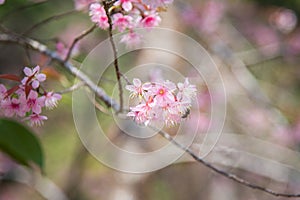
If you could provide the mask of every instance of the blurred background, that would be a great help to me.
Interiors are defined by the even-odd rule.
[[[300,29],[298,20],[300,13],[300,1],[296,0],[283,1],[275,0],[175,0],[162,15],[162,27],[169,28],[186,34],[202,45],[208,52],[217,65],[223,80],[228,102],[216,102],[227,105],[226,118],[222,134],[213,151],[207,156],[206,160],[227,171],[238,175],[254,183],[280,192],[293,193],[299,192],[300,184],[300,156],[299,152],[300,142]],[[72,113],[72,93],[65,94],[57,109],[46,113],[49,119],[44,126],[34,129],[42,144],[46,160],[45,175],[50,182],[62,190],[72,200],[91,200],[106,199],[135,200],[139,199],[180,200],[200,199],[215,200],[257,200],[282,199],[242,186],[214,173],[202,165],[195,162],[187,156],[183,156],[178,162],[158,171],[144,174],[129,174],[110,169],[88,153],[82,145],[75,128]],[[53,0],[49,1],[7,0],[0,8],[0,24],[13,31],[37,40],[64,55],[74,38],[93,25],[85,8],[81,9],[77,2],[84,4],[89,1],[65,1]],[[188,135],[191,128],[197,124],[197,137],[191,147],[196,152],[203,139],[203,135],[211,124],[211,93],[220,91],[209,91],[207,85],[193,70],[189,65],[173,55],[143,50],[133,52],[120,58],[121,71],[126,73],[135,66],[150,62],[164,60],[163,64],[167,64],[185,76],[190,77],[191,82],[196,85],[199,93],[197,100],[198,106],[191,110],[191,115],[185,120],[183,135]],[[44,86],[58,92],[73,85],[74,78],[56,63],[41,54],[13,44],[0,43],[0,73],[21,74],[24,66],[34,66],[39,64],[49,79]],[[34,177],[28,177],[30,184],[24,184],[16,171],[18,167],[7,155],[0,153],[0,173],[10,178],[0,179],[0,200],[45,199],[41,191],[54,192],[46,181],[44,190],[38,188],[34,183]],[[99,102],[99,120],[103,124],[109,138],[120,147],[136,148],[140,151],[152,150],[166,143],[163,138],[156,136],[154,140],[140,144],[118,129],[109,109]],[[79,42],[72,56],[72,63],[79,67],[89,52],[100,42],[107,38],[107,32],[97,29]],[[98,85],[111,92],[116,83],[113,67],[109,67]],[[167,73],[158,67],[142,77],[145,81],[157,76],[168,77]],[[177,128],[165,128],[171,135],[175,135]],[[166,38],[157,37],[151,39],[163,42]],[[180,48],[180,41],[169,40]]]

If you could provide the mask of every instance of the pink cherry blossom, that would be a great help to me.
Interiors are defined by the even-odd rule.
[[[25,67],[23,71],[24,73],[27,77],[23,78],[21,82],[22,82],[23,85],[26,85],[29,80],[31,84],[34,89],[37,89],[39,87],[40,83],[46,80],[46,75],[42,73],[40,73],[40,68],[41,67],[37,66],[33,69],[31,69],[27,67]]]
[[[109,27],[108,18],[105,11],[104,7],[98,3],[94,3],[90,5],[90,10],[89,15],[91,16],[91,20],[92,22],[97,23],[98,26],[103,29],[107,29]]]
[[[35,91],[31,90],[27,98],[26,107],[25,109],[27,113],[28,112],[31,110],[33,110],[31,111],[37,114],[40,114],[42,110],[42,108],[44,105],[44,101],[42,97],[38,97],[38,93]]]
[[[196,97],[195,96],[197,90],[195,85],[192,85],[190,84],[188,79],[186,78],[184,83],[179,83],[177,84],[179,91],[177,95],[177,99],[181,101],[184,101],[191,102],[192,99]]]
[[[26,102],[22,99],[12,98],[13,99],[7,98],[5,98],[2,102],[2,107],[4,111],[4,115],[7,117],[11,117],[15,116],[15,115],[20,117],[24,117],[26,113],[25,106],[24,102]]]
[[[118,6],[118,5],[122,5],[120,6],[127,12],[131,11],[133,7],[133,3],[132,5],[133,0],[119,0],[114,4]]]
[[[44,121],[48,119],[46,116],[41,115],[34,113],[32,114],[28,117],[23,120],[29,120],[31,126],[40,126],[44,124]]]
[[[0,5],[4,4],[5,2],[5,0],[0,0]]]
[[[123,36],[120,42],[126,44],[126,47],[130,48],[135,47],[141,43],[141,36],[134,32],[134,28],[138,28],[143,27],[149,29],[159,25],[161,19],[159,13],[163,9],[158,9],[158,7],[164,7],[168,4],[172,3],[174,0],[157,0],[153,1],[131,0],[118,0],[108,9],[109,13],[112,20],[112,28],[118,30],[119,32],[123,32],[129,28],[129,33]],[[92,22],[97,23],[99,27],[103,29],[107,29],[110,25],[108,22],[108,17],[103,6],[99,3],[92,3],[90,6],[90,10],[89,14]]]
[[[36,68],[30,69],[32,68],[25,67],[23,71],[25,76],[19,84],[19,85],[14,86],[10,89],[8,89],[2,84],[0,84],[0,108],[1,114],[7,117],[16,117],[23,118],[23,120],[29,120],[31,125],[42,125],[44,120],[48,117],[41,115],[43,107],[46,107],[50,109],[56,107],[57,103],[61,98],[61,95],[51,92],[46,92],[45,88],[41,89],[40,90],[39,83],[46,80],[46,76],[40,72],[39,66],[34,67]],[[31,85],[33,87],[27,87]]]
[[[170,104],[170,103],[175,101],[175,98],[172,92],[176,89],[176,85],[173,83],[169,81],[166,81],[162,84],[157,84],[151,91],[155,96],[158,103],[159,104],[162,106],[164,106]]]
[[[118,13],[113,15],[113,26],[114,30],[116,28],[120,31],[118,32],[123,32],[125,29],[130,27],[132,20],[133,20],[131,16],[124,15],[120,13]]]
[[[137,123],[147,125],[153,121],[159,121],[163,122],[168,126],[173,126],[179,123],[186,112],[188,112],[191,107],[191,101],[190,99],[196,97],[196,87],[189,84],[188,79],[186,79],[185,83],[177,84],[180,86],[178,87],[172,82],[168,80],[160,83],[152,83],[148,82],[143,84],[139,79],[135,78],[133,81],[133,85],[127,85],[126,89],[130,91],[131,98],[139,98],[138,104],[130,107],[130,111],[126,116],[132,117]],[[189,101],[185,100],[183,102],[183,98],[177,99],[178,93],[181,93],[181,96],[188,98]]]
[[[127,48],[134,48],[141,44],[141,35],[140,35],[135,32],[130,31],[130,32],[122,36],[121,40],[120,41],[120,42],[125,44]]]
[[[141,22],[141,26],[145,28],[152,28],[156,26],[158,26],[161,21],[161,19],[158,15],[157,13],[152,13],[148,14],[145,18],[143,18]]]
[[[127,85],[125,88],[131,92],[130,96],[133,98],[134,97],[140,97],[145,95],[145,91],[149,90],[151,88],[151,84],[149,83],[142,84],[140,80],[140,79],[135,78],[134,80],[133,78],[133,85]]]
[[[52,108],[57,107],[57,105],[58,101],[63,97],[59,94],[51,92],[47,92],[44,96],[44,99],[46,108],[50,109],[54,109]]]
[[[135,107],[132,107],[130,112],[127,115],[127,116],[132,117],[134,117],[135,121],[140,124],[144,124],[147,126],[150,122],[154,115],[153,109],[152,109],[155,105],[157,103],[152,100],[149,101],[145,103],[141,104],[140,104]]]

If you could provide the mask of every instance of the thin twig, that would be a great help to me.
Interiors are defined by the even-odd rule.
[[[77,12],[76,10],[71,10],[69,11],[55,15],[54,15],[39,22],[32,26],[26,30],[24,31],[22,35],[28,35],[38,28],[45,25],[53,20],[57,20],[58,19],[66,16]]]
[[[278,197],[286,197],[293,198],[300,197],[300,194],[278,193],[268,188],[266,188],[262,186],[256,185],[235,175],[235,174],[230,173],[216,167],[204,160],[198,156],[188,147],[186,147],[179,143],[170,135],[166,132],[162,130],[158,130],[157,128],[153,127],[150,126],[150,128],[156,131],[163,137],[169,141],[174,145],[184,151],[188,154],[195,160],[200,163],[219,174],[228,178],[238,183],[253,189],[259,190]]]
[[[109,27],[108,30],[109,37],[113,52],[114,56],[114,65],[117,78],[119,91],[120,109],[121,110],[117,111],[121,113],[123,110],[123,91],[121,79],[121,75],[119,67],[118,59],[117,50],[113,37],[113,35],[112,31],[113,27],[112,20],[109,13],[110,4],[105,1],[103,1],[103,5],[107,16],[108,18]]]
[[[94,25],[88,29],[84,31],[78,36],[74,39],[69,49],[68,50],[67,57],[66,55],[65,61],[68,61],[76,44],[82,39],[89,34],[94,31],[94,29],[98,26]]]
[[[122,78],[125,80],[128,85],[132,84],[126,75],[122,73],[120,73]]]
[[[91,97],[93,96],[89,94],[87,94],[88,97],[91,102],[92,102],[96,109],[97,109],[101,112],[109,116],[112,116],[112,114],[105,108],[99,103],[97,102],[95,98]]]
[[[61,91],[55,93],[61,94],[64,94],[72,92],[79,89],[85,85],[85,82],[81,81],[77,83],[68,88]]]
[[[96,85],[90,80],[88,76],[79,70],[70,63],[65,61],[55,52],[50,50],[44,45],[34,40],[15,35],[0,34],[0,42],[8,42],[15,43],[20,45],[29,47],[32,49],[44,54],[48,56],[59,63],[73,75],[76,76],[86,84],[92,91],[96,93],[97,97],[104,102],[107,106],[112,107],[115,111],[119,111],[120,109],[119,105],[109,96],[106,94],[102,88]],[[189,148],[184,146],[179,143],[171,136],[169,134],[154,127],[150,127],[154,130],[158,132],[161,136],[169,141],[174,145],[182,150],[188,154],[196,161],[200,163],[219,174],[240,184],[248,187],[254,189],[267,193],[274,196],[281,197],[293,198],[300,197],[300,194],[284,193],[277,192],[270,189],[252,183],[239,177],[234,174],[229,173],[218,168],[199,157]]]

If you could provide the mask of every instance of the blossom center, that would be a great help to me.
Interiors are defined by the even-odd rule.
[[[159,88],[158,94],[163,95],[165,94],[165,91],[162,87],[160,90]]]

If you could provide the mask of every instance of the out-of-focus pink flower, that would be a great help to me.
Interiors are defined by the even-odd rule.
[[[278,34],[271,28],[267,26],[263,25],[252,24],[254,25],[249,25],[249,27],[245,29],[246,33],[249,37],[259,48],[264,55],[273,55],[277,53],[280,49],[279,38]],[[269,48],[263,48],[267,46],[271,47]]]
[[[67,55],[68,51],[68,50],[65,45],[65,44],[59,41],[59,42],[56,43],[56,52],[63,58]]]
[[[148,13],[150,14],[146,15],[146,17],[142,19],[141,24],[142,27],[147,28],[152,28],[156,26],[158,26],[161,21],[161,19],[158,15],[157,13]]]
[[[32,114],[28,117],[23,120],[29,120],[31,126],[40,126],[44,124],[44,121],[48,119],[46,116],[41,115],[34,113]]]
[[[69,49],[63,42],[59,41],[56,44],[56,52],[63,58],[65,58],[67,56]],[[77,43],[73,48],[71,54],[71,56],[73,56],[79,53],[79,43]]]
[[[113,26],[114,30],[116,28],[120,31],[118,32],[123,32],[125,29],[130,27],[131,25],[132,20],[133,20],[131,16],[120,14],[122,13],[118,13],[113,15]]]
[[[103,29],[107,29],[109,27],[108,18],[105,11],[104,7],[98,3],[94,3],[90,5],[90,10],[89,14],[92,22],[97,23],[98,26]]]
[[[25,67],[23,71],[24,73],[27,77],[23,78],[21,82],[22,82],[23,85],[26,85],[28,80],[31,84],[34,89],[37,89],[39,87],[40,83],[46,80],[46,75],[42,73],[40,73],[40,68],[41,67],[37,66],[33,69],[31,69],[27,67]]]
[[[75,8],[77,10],[83,10],[88,8],[91,3],[95,2],[95,0],[74,0]]]
[[[163,7],[167,5],[168,4],[174,3],[173,2],[173,0],[142,0],[143,2],[144,3],[150,6],[151,9],[156,9],[158,7]]]
[[[57,107],[57,105],[58,101],[63,97],[59,94],[51,92],[47,92],[43,97],[45,104],[46,108],[50,109],[54,109],[52,108]]]
[[[0,0],[0,5],[4,4],[5,2],[5,0]]]
[[[291,36],[287,42],[287,43],[286,46],[287,44],[286,50],[287,48],[287,53],[293,55],[291,56],[299,55],[300,53],[300,30],[296,30],[298,31],[295,31],[295,33],[291,35]]]
[[[131,31],[130,32],[122,36],[121,40],[120,41],[120,42],[125,44],[127,48],[132,48],[136,47],[141,44],[142,40],[141,39],[141,35],[138,34],[138,33]]]
[[[225,6],[223,2],[221,1],[220,1],[211,0],[206,2],[202,9],[201,15],[201,19],[199,21],[198,28],[203,32],[210,34],[216,31],[219,25],[221,20],[223,17],[225,13]]]
[[[285,8],[281,8],[276,10],[270,15],[270,16],[269,20],[271,24],[277,28],[279,30],[284,33],[288,33],[292,31],[296,27],[297,23],[297,17],[294,11]]]
[[[2,84],[0,84],[0,101],[4,99],[6,95],[7,90],[5,86]],[[0,104],[1,106],[1,102]]]

